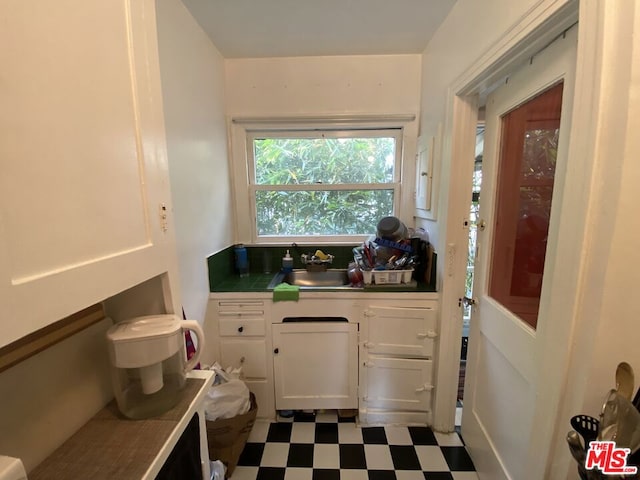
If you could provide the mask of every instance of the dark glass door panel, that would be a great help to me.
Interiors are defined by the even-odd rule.
[[[552,200],[561,112],[563,83],[559,83],[502,116],[501,145],[498,168],[495,225],[492,250],[489,285],[489,294],[516,315],[532,327],[536,328],[543,277]]]

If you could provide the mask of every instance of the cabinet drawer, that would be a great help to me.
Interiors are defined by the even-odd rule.
[[[379,408],[412,411],[431,411],[431,398],[433,386],[432,381],[433,362],[429,360],[392,358],[380,357],[371,355],[364,365],[367,380],[366,391],[363,398],[368,408]]]
[[[221,336],[265,336],[265,323],[263,318],[224,318],[224,317],[219,320],[219,332]]]
[[[266,343],[264,339],[247,340],[225,340],[220,343],[221,357],[220,362],[223,368],[230,366],[235,368],[242,367],[242,371],[247,378],[266,378]]]
[[[230,300],[228,301],[218,301],[218,311],[220,315],[227,314],[235,314],[249,312],[253,314],[259,314],[260,316],[264,315],[264,301],[260,300]]]
[[[264,310],[237,310],[233,311],[232,310],[228,311],[217,312],[220,319],[233,319],[252,318],[256,318],[263,319],[265,314],[264,315]]]
[[[388,354],[409,357],[432,357],[434,350],[434,340],[438,337],[435,329],[436,321],[436,310],[428,308],[416,308],[370,307],[366,312],[368,324],[368,336],[363,345],[370,353]]]

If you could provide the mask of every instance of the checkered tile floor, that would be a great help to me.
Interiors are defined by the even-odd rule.
[[[392,426],[359,428],[353,419],[338,418],[336,412],[320,412],[316,414],[301,414],[272,423],[256,421],[231,480],[435,480],[478,480],[473,464],[458,434],[440,434],[427,427],[400,427]]]

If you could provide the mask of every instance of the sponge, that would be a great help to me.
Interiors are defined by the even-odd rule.
[[[323,261],[328,259],[330,257],[326,254],[321,250],[316,250],[314,256]]]

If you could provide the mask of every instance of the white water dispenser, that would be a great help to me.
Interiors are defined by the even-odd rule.
[[[198,322],[193,320],[182,320],[177,315],[168,314],[138,317],[116,324],[108,330],[107,335],[112,371],[112,381],[115,395],[119,410],[126,416],[133,419],[142,419],[158,415],[168,410],[177,404],[186,381],[186,373],[194,368],[198,361],[204,346],[204,334]],[[198,347],[191,359],[186,360],[184,330],[191,330],[196,334]]]

